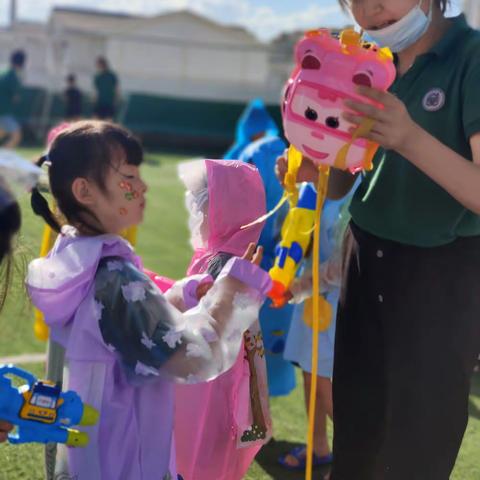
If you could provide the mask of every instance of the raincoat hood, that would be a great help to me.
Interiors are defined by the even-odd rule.
[[[33,304],[44,313],[46,322],[51,326],[63,326],[71,320],[79,306],[91,288],[100,259],[109,256],[119,256],[127,258],[136,265],[140,267],[140,260],[134,253],[129,243],[115,235],[103,235],[92,237],[81,237],[73,227],[68,226],[63,228],[53,248],[47,257],[35,259],[29,264],[26,282],[28,291]]]
[[[192,243],[195,249],[195,254],[187,274],[200,273],[205,270],[209,259],[221,252],[239,256],[243,255],[250,242],[257,243],[264,225],[263,222],[242,230],[242,227],[253,222],[265,214],[266,210],[266,204],[265,193],[262,180],[256,167],[237,161],[213,160],[203,160],[185,165],[179,169],[180,177],[188,190],[187,197],[189,193],[201,199],[203,205],[199,206],[197,202],[187,202],[190,213],[199,218],[199,210],[203,211],[201,219],[193,228],[202,228],[207,231],[201,235],[192,230]],[[205,199],[205,189],[208,194]]]

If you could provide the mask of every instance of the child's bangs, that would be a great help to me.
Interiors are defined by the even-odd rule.
[[[128,165],[139,166],[143,163],[143,151],[140,142],[132,135],[122,129],[111,131],[108,140],[107,139],[111,166],[118,167],[119,161],[125,161]]]

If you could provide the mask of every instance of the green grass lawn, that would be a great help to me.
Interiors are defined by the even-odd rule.
[[[150,155],[142,173],[149,186],[148,200],[145,221],[139,232],[138,250],[146,266],[167,276],[178,278],[184,274],[191,253],[188,241],[188,233],[186,225],[186,214],[183,207],[183,192],[176,175],[176,164],[182,157],[159,155]],[[22,285],[24,266],[39,250],[42,227],[41,221],[32,215],[28,206],[28,199],[22,200],[23,220],[22,234],[19,240],[19,251],[16,255],[18,270],[6,307],[0,318],[1,331],[0,342],[0,357],[25,353],[43,352],[46,346],[34,338],[32,328],[32,312]],[[262,480],[273,479],[286,480],[301,479],[304,475],[285,472],[276,466],[276,457],[298,443],[304,441],[306,420],[301,389],[297,388],[293,394],[286,398],[272,399],[271,405],[274,419],[275,441],[261,452],[246,478],[250,480]],[[453,480],[480,480],[480,376],[476,375],[474,381],[470,405],[470,421]],[[4,445],[0,447],[0,480],[43,480],[42,447],[34,445],[16,447]],[[40,376],[43,372],[43,365],[36,364],[24,366]],[[25,150],[21,152],[32,159],[39,151]]]

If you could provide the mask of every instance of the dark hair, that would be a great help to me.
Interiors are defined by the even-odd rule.
[[[102,56],[98,56],[96,61],[97,65],[98,65],[103,68],[106,69],[108,68],[108,62],[106,58]]]
[[[433,0],[440,9],[441,9],[442,13],[445,13],[447,8],[450,4],[450,0]],[[349,9],[350,4],[349,0],[338,0],[339,3],[343,10],[345,11]]]
[[[10,58],[10,62],[12,66],[21,67],[23,67],[25,63],[26,59],[26,55],[24,51],[22,50],[16,50],[11,54]]]
[[[0,211],[0,264],[1,266],[0,271],[2,279],[2,285],[0,289],[0,312],[4,306],[12,274],[12,245],[15,234],[19,231],[21,224],[21,216],[19,204],[14,202],[9,205]]]
[[[59,134],[51,144],[48,154],[43,156],[38,160],[37,165],[42,166],[48,159],[49,163],[49,177],[50,189],[60,211],[70,225],[98,234],[104,233],[90,223],[87,219],[97,220],[93,213],[79,203],[75,198],[72,191],[72,185],[75,179],[81,177],[94,181],[101,190],[105,192],[105,181],[110,168],[117,168],[116,161],[119,151],[123,151],[127,164],[139,166],[143,160],[143,153],[141,144],[129,131],[113,123],[101,121],[80,121],[73,124]],[[32,190],[31,205],[34,212],[45,220],[55,231],[59,232],[61,228],[60,222],[50,209],[47,201],[37,187]]]
[[[235,255],[223,252],[219,252],[208,260],[207,269],[206,273],[210,274],[215,280],[221,272],[226,263]]]
[[[69,74],[66,79],[68,81],[66,82],[72,83],[76,81],[76,78],[75,74]]]

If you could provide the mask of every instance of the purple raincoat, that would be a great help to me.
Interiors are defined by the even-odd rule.
[[[77,449],[62,447],[60,456],[64,459],[61,472],[79,480],[165,480],[176,479],[173,433],[173,383],[195,383],[213,379],[230,368],[237,358],[242,341],[242,334],[258,316],[258,310],[270,286],[268,277],[258,268],[243,260],[234,257],[225,267],[212,288],[196,307],[183,313],[172,305],[186,303],[164,295],[142,271],[141,262],[127,242],[116,236],[81,237],[72,227],[65,227],[48,257],[35,260],[29,266],[27,285],[34,305],[42,311],[51,330],[52,339],[65,346],[68,373],[65,387],[77,391],[85,402],[99,410],[101,419],[96,427],[84,427],[90,438],[89,447]],[[183,289],[172,288],[173,293]]]

